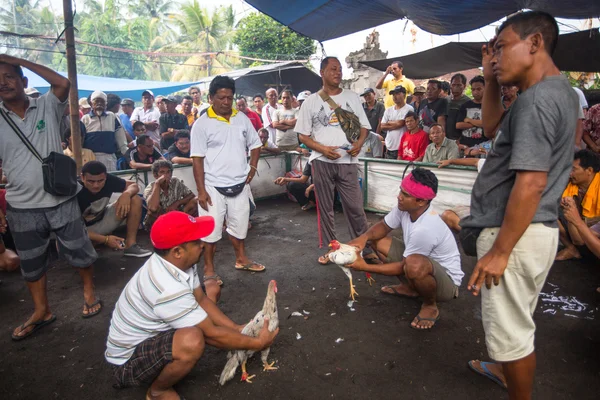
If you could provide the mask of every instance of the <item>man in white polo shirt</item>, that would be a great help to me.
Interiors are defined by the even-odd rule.
[[[130,280],[119,297],[112,316],[105,355],[106,360],[113,365],[113,374],[119,388],[150,384],[145,399],[179,398],[172,386],[188,374],[202,355],[206,344],[225,349],[237,349],[258,351],[271,345],[279,329],[269,333],[267,320],[258,337],[252,337],[240,334],[243,326],[236,324],[223,314],[213,302],[204,295],[198,278],[196,265],[202,254],[204,245],[200,239],[211,233],[215,228],[214,218],[208,216],[195,218],[183,212],[173,211],[159,217],[153,226],[150,235],[155,252]]]
[[[235,83],[233,79],[223,76],[216,76],[209,85],[209,94],[212,104],[193,126],[191,132],[191,157],[193,161],[193,171],[198,191],[199,215],[209,215],[213,217],[218,228],[203,240],[206,244],[204,280],[215,279],[222,285],[221,278],[216,275],[213,261],[216,245],[222,236],[222,227],[225,220],[227,225],[226,229],[235,251],[236,259],[235,269],[256,272],[264,271],[265,267],[248,259],[245,252],[244,241],[247,235],[250,210],[249,198],[250,194],[249,184],[256,173],[261,144],[259,137],[251,122],[246,115],[232,108],[235,91]],[[250,150],[250,164],[247,160],[247,150]]]
[[[431,329],[439,318],[440,314],[436,303],[456,298],[464,274],[461,268],[460,254],[454,236],[437,213],[430,208],[431,202],[437,193],[438,183],[436,176],[431,171],[416,167],[401,183],[397,206],[381,221],[373,226],[365,233],[349,243],[362,250],[369,241],[376,247],[377,251],[387,257],[386,263],[379,265],[368,265],[361,257],[350,267],[358,270],[392,276],[396,276],[402,281],[399,285],[383,287],[382,292],[403,297],[415,298],[420,296],[423,301],[420,311],[411,323],[411,328],[423,330]],[[403,241],[394,235],[388,236],[392,231],[402,227]]]

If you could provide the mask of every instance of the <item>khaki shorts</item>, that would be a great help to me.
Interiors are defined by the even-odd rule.
[[[458,286],[456,286],[444,268],[435,260],[427,257],[433,266],[433,275],[436,282],[436,300],[441,302],[450,300],[458,297]],[[393,234],[391,237],[392,241],[386,262],[398,262],[403,260],[404,256],[405,246],[402,240]]]
[[[555,256],[559,237],[558,228],[547,227],[540,222],[529,226],[513,250],[509,258],[508,265],[498,285],[488,290],[485,286],[481,289],[482,303],[482,317],[489,357],[500,362],[516,361],[527,356],[534,351],[535,324],[532,317],[541,291]],[[482,230],[477,242],[477,252],[479,259],[490,250],[499,232],[499,228],[487,228]]]
[[[119,219],[116,214],[116,203],[112,203],[107,206],[102,219],[94,224],[87,227],[88,230],[101,235],[111,235],[118,227],[126,225],[126,218]]]

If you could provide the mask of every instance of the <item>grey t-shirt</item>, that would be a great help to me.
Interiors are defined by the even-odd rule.
[[[509,110],[502,121],[491,150],[488,155],[485,164],[477,178],[472,191],[470,216],[461,221],[462,227],[501,227],[510,194],[518,171],[541,171],[548,172],[547,184],[532,222],[556,224],[558,217],[558,206],[561,195],[567,184],[572,164],[574,147],[574,137],[579,104],[576,93],[572,90],[566,77],[561,75],[549,77],[531,87],[521,94]]]
[[[6,199],[9,205],[15,208],[32,209],[51,207],[57,206],[70,198],[51,195],[44,190],[41,162],[31,153],[4,119],[0,116],[0,157],[3,161],[3,171],[8,181],[6,188]],[[23,120],[19,116],[5,108],[2,102],[0,106],[17,125],[43,158],[47,157],[52,151],[62,154],[63,150],[61,145],[60,124],[67,102],[62,102],[50,91],[37,99],[29,98],[30,103]]]

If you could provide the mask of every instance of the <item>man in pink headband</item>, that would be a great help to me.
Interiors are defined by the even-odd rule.
[[[452,300],[458,296],[458,288],[464,275],[461,266],[460,254],[454,237],[449,229],[436,212],[431,209],[431,202],[437,194],[438,182],[433,172],[421,168],[417,168],[404,178],[400,186],[397,205],[384,219],[373,226],[365,233],[348,243],[362,249],[369,243],[381,254],[387,258],[384,264],[368,264],[361,258],[347,267],[368,272],[399,277],[400,285],[382,287],[382,292],[403,297],[421,297],[423,301],[420,311],[411,323],[411,328],[424,330],[432,328],[440,316],[436,302]],[[402,240],[395,232],[390,235],[392,230],[402,228]]]

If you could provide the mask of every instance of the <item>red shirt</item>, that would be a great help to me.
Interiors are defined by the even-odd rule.
[[[407,131],[403,134],[398,151],[399,159],[407,161],[413,161],[424,156],[427,147],[429,143],[429,139],[428,134],[421,130],[413,134]]]
[[[261,120],[258,114],[250,109],[248,108],[246,114],[245,112],[246,115],[250,120],[256,131],[263,127]]]

